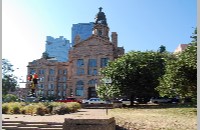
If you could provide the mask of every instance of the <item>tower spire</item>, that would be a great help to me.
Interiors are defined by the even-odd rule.
[[[103,8],[101,6],[99,9],[99,12],[101,12]]]
[[[107,22],[105,13],[103,12],[102,11],[103,8],[101,7],[99,7],[99,12],[97,14],[95,20],[96,18],[95,24],[102,24],[107,26]]]
[[[107,24],[106,16],[104,12],[102,12],[102,7],[99,7],[99,12],[97,14],[95,20],[96,18],[94,25],[95,25],[93,29],[93,34],[94,34],[103,38],[105,38],[109,40],[108,34],[109,32],[109,28]]]

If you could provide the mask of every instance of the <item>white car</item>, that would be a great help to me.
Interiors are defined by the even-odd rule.
[[[102,100],[99,98],[91,98],[87,101],[86,102],[86,103],[91,104],[106,104],[107,102],[103,100]]]
[[[130,99],[122,99],[118,100],[121,101],[123,105],[130,105],[131,104]]]

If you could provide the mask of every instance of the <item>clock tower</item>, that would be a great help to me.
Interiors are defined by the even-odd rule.
[[[100,6],[99,11],[96,16],[93,30],[93,34],[103,38],[109,40],[108,34],[109,32],[109,28],[107,24],[106,15],[105,15],[103,11],[102,13],[102,6],[101,8]]]

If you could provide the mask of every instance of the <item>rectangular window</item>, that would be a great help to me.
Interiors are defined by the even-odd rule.
[[[44,89],[44,84],[40,84],[40,89]]]
[[[61,77],[58,77],[58,81],[61,82]]]
[[[101,67],[106,67],[108,63],[108,60],[110,59],[106,58],[101,58]]]
[[[59,90],[58,92],[58,96],[61,96],[61,92]]]
[[[66,75],[67,75],[67,69],[65,69],[64,71],[63,69],[63,74]]]
[[[88,75],[97,75],[98,74],[97,69],[95,69],[89,68],[88,71]]]
[[[60,68],[58,71],[59,76],[60,75],[62,74],[62,70]]]
[[[83,75],[84,73],[84,69],[82,68],[77,68],[77,75]]]
[[[48,84],[48,90],[52,89],[51,88],[51,84]]]
[[[40,82],[44,82],[46,80],[44,79],[46,78],[43,77],[39,78],[39,80]]]
[[[49,89],[48,91],[48,95],[51,95],[51,91]]]
[[[66,88],[66,84],[63,84],[63,90],[66,90],[67,86]]]
[[[88,66],[91,67],[97,67],[97,60],[95,59],[89,59]]]
[[[38,73],[42,75],[46,74],[45,73],[45,70],[43,69],[39,69],[39,72]]]
[[[63,82],[66,82],[67,80],[67,78],[65,77],[63,77]]]
[[[30,73],[33,74],[36,72],[34,69],[30,69]]]
[[[88,75],[92,75],[92,69],[88,69]]]
[[[50,75],[54,75],[55,72],[54,69],[49,69],[49,73]]]
[[[54,84],[49,84],[48,87],[49,90],[54,90]]]
[[[97,69],[93,69],[93,75],[97,75],[98,74]]]
[[[58,88],[59,91],[61,87],[61,84],[58,84],[57,88]]]
[[[63,91],[63,95],[65,98],[66,94],[66,91]]]
[[[51,90],[54,90],[54,84],[51,84]]]
[[[83,96],[83,87],[77,87],[76,90],[76,96]]]
[[[44,91],[42,89],[40,92],[41,97],[42,96],[44,96]]]
[[[82,59],[78,59],[77,62],[77,67],[83,67],[84,65],[84,60]]]
[[[49,81],[54,81],[55,78],[51,76],[49,79]]]

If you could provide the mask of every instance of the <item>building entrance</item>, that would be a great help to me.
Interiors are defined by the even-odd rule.
[[[97,93],[96,92],[95,87],[89,87],[88,90],[88,98],[90,98],[97,97]]]

